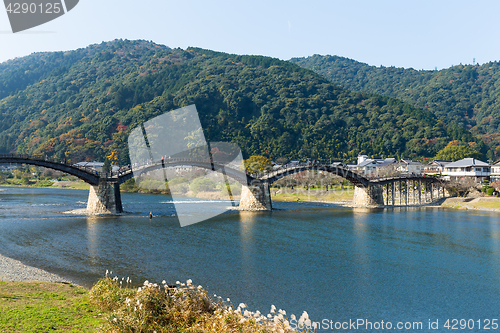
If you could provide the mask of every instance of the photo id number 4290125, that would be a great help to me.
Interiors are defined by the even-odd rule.
[[[9,3],[6,8],[6,11],[10,14],[25,14],[29,13],[33,14],[37,13],[44,14],[59,14],[63,10],[60,3],[42,3],[38,4],[34,3],[29,3]]]
[[[485,319],[481,320],[467,319],[449,319],[444,323],[443,327],[447,329],[454,330],[471,330],[475,329],[484,330],[495,330],[499,328],[498,319]]]

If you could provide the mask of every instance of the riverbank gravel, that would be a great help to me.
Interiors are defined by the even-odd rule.
[[[17,260],[0,255],[0,281],[14,281],[21,282],[32,281],[55,282],[65,282],[69,283],[71,282],[55,274],[50,273],[40,269],[26,265],[21,262]]]

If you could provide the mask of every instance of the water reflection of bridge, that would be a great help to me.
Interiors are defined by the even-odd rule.
[[[368,206],[425,204],[445,195],[444,184],[440,179],[423,175],[404,175],[382,178],[368,178],[344,167],[340,164],[320,163],[306,163],[285,166],[273,171],[259,174],[248,174],[236,166],[220,163],[214,163],[209,160],[179,159],[167,159],[159,161],[151,161],[142,165],[122,167],[118,172],[99,172],[92,168],[71,164],[61,161],[51,160],[45,157],[13,154],[0,154],[0,163],[26,164],[39,166],[64,172],[77,177],[91,185],[87,207],[88,211],[96,213],[102,213],[107,212],[118,213],[123,211],[120,196],[119,185],[139,174],[146,174],[157,169],[187,166],[219,172],[243,185],[242,196],[240,203],[240,210],[272,210],[272,205],[270,193],[270,185],[282,178],[306,171],[326,172],[349,180],[355,187],[353,204],[357,206]]]

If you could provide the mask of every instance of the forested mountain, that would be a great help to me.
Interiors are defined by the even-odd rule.
[[[314,55],[306,58],[295,58],[290,61],[303,67],[313,70],[334,83],[342,85],[344,88],[356,91],[374,93],[397,98],[412,104],[413,106],[431,111],[437,117],[448,124],[455,124],[465,127],[495,149],[496,158],[500,158],[500,62],[491,62],[480,65],[459,65],[437,71],[429,71],[389,67],[375,67],[343,57]]]
[[[353,159],[360,153],[375,155],[414,157],[433,156],[451,140],[461,140],[486,153],[486,146],[467,131],[457,126],[448,126],[445,121],[439,121],[430,111],[414,107],[395,99],[372,94],[349,91],[331,83],[314,72],[291,63],[268,57],[233,55],[195,48],[173,49],[145,41],[117,40],[72,51],[35,54],[0,64],[0,153],[11,152],[46,155],[75,162],[83,160],[103,160],[105,156],[124,165],[129,160],[126,145],[128,133],[142,122],[182,106],[196,104],[208,141],[230,141],[240,145],[245,157],[256,154],[272,157]]]

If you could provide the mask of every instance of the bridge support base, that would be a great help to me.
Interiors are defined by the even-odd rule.
[[[239,210],[246,211],[272,211],[272,205],[270,192],[270,188],[268,183],[257,183],[257,182],[251,185],[242,187],[241,200],[240,198]]]
[[[115,182],[109,182],[104,180],[100,180],[99,185],[95,186],[90,186],[89,196],[87,206],[87,213],[92,214],[115,214],[123,212],[119,187],[119,183]]]
[[[384,206],[383,194],[383,190],[382,186],[378,185],[370,185],[367,187],[361,187],[355,186],[354,192],[353,203],[354,206],[362,207],[377,206]]]

